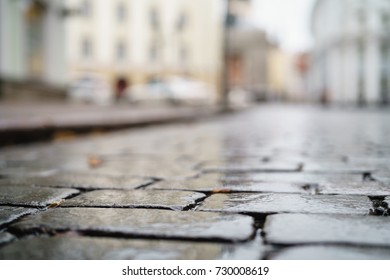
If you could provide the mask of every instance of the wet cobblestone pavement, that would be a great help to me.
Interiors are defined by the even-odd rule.
[[[142,128],[64,141],[3,148],[0,152],[0,259],[390,259],[390,111],[282,106],[262,106],[201,122]]]

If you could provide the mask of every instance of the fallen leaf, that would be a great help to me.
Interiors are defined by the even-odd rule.
[[[103,162],[98,156],[92,155],[88,157],[88,163],[90,168],[96,168],[100,166],[101,166],[102,162]]]
[[[49,208],[55,208],[59,206],[63,201],[64,200],[58,200],[60,201],[56,201],[52,203],[47,207]]]
[[[58,131],[54,133],[53,138],[54,141],[64,141],[74,139],[76,137],[76,133],[72,131],[64,130],[62,131]]]
[[[230,189],[224,188],[215,188],[217,189],[213,189],[212,192],[213,194],[220,193],[230,193],[231,191]]]

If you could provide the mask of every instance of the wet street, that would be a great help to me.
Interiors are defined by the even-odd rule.
[[[194,122],[147,127],[52,142],[2,148],[0,154],[0,259],[390,259],[390,111],[377,109],[331,108],[300,106],[266,105]]]

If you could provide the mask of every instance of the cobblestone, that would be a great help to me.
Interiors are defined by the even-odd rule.
[[[338,215],[318,215],[296,214],[279,214],[267,217],[264,231],[265,231],[267,241],[274,244],[307,244],[320,243],[343,244],[366,245],[383,246],[390,247],[390,219],[384,217],[362,216]]]
[[[386,184],[377,182],[367,181],[369,182],[362,182],[358,183],[354,182],[348,183],[349,182],[336,184],[334,183],[326,183],[320,184],[318,189],[318,193],[323,194],[341,194],[356,195],[377,196],[381,196],[390,195],[390,184]]]
[[[32,209],[17,207],[0,206],[0,226],[5,225],[3,224],[9,223],[25,215],[30,214],[36,211],[37,210]]]
[[[234,161],[212,161],[203,163],[198,167],[203,171],[209,173],[237,173],[260,172],[290,172],[299,171],[301,167],[301,163],[289,162],[262,162],[259,160],[236,160]]]
[[[205,211],[213,211],[233,213],[259,213],[263,214],[278,213],[302,213],[325,214],[351,214],[364,215],[369,213],[369,210],[372,205],[371,201],[366,197],[361,196],[345,196],[341,195],[329,196],[323,195],[317,196],[290,194],[243,194],[235,193],[233,194],[215,194],[206,199],[199,209]]]
[[[9,178],[0,180],[0,186],[12,185],[31,186],[74,188],[89,190],[94,189],[135,189],[149,184],[153,182],[153,180],[145,178],[126,176],[115,176],[95,174],[77,173],[58,173],[42,177],[23,177]]]
[[[59,156],[55,156],[47,157],[39,157],[31,159],[24,159],[15,158],[11,160],[7,160],[2,168],[0,168],[0,174],[7,176],[13,176],[17,177],[22,175],[25,176],[40,176],[57,172],[62,171],[73,171],[84,172],[90,170],[86,156],[75,155],[69,156]]]
[[[0,245],[10,242],[10,241],[14,240],[15,237],[11,234],[7,232],[0,232]]]
[[[212,213],[190,212],[182,212],[162,210],[146,209],[118,209],[110,208],[106,209],[98,208],[57,208],[48,210],[23,220],[13,225],[13,229],[21,232],[44,231],[42,232],[59,231],[77,231],[95,233],[101,235],[139,236],[150,237],[189,239],[239,241],[247,240],[254,234],[253,219],[250,217],[238,215],[224,215]]]
[[[79,190],[69,189],[60,189],[44,187],[36,187],[14,186],[0,186],[0,204],[20,206],[41,207],[49,206],[50,204],[58,202],[65,198],[79,193]]]
[[[118,158],[105,161],[97,168],[92,172],[96,173],[116,175],[128,175],[150,177],[161,179],[176,178],[183,179],[197,176],[199,172],[194,169],[196,163],[192,162],[162,159],[124,159]]]
[[[127,260],[125,259],[140,260],[164,260],[168,259],[175,260],[202,259],[206,260],[215,259],[258,259],[262,258],[265,252],[265,248],[261,241],[261,237],[243,244],[235,244],[217,243],[159,240],[136,240],[107,238],[85,237],[41,237],[29,239],[25,239],[11,244],[0,250],[0,259],[35,259],[42,260],[51,259],[70,260],[77,259],[81,260],[86,259],[90,259],[94,260],[101,259],[105,260],[110,259]],[[24,250],[27,246],[30,250]]]
[[[307,184],[280,182],[282,183],[274,182],[259,182],[231,181],[224,181],[222,177],[218,180],[219,176],[202,176],[199,178],[182,181],[161,181],[147,187],[147,189],[176,190],[187,190],[205,192],[259,192],[282,193],[309,193],[312,191]]]
[[[303,170],[305,172],[330,173],[339,173],[346,174],[351,173],[360,174],[369,172],[373,172],[377,169],[376,168],[370,165],[360,164],[354,164],[343,162],[310,162],[306,161],[304,165]]]
[[[201,259],[206,258],[262,258],[355,259],[388,258],[390,221],[387,205],[390,201],[390,125],[390,115],[382,110],[363,110],[269,105],[217,117],[207,121],[148,127],[76,138],[24,146],[4,147],[0,149],[0,235],[6,240],[0,247],[0,258],[94,259],[125,258]],[[265,247],[259,232],[264,237]]]
[[[388,170],[384,171],[373,172],[372,176],[374,180],[384,183],[390,184],[390,169],[389,171],[390,162],[389,165],[385,168]]]
[[[273,173],[261,173],[235,174],[229,174],[225,176],[224,181],[240,181],[263,182],[279,182],[311,184],[331,183],[338,184],[348,183],[352,182],[361,183],[363,180],[363,174],[349,174],[331,173],[327,173],[319,174],[321,173],[298,172],[284,173],[277,172]]]
[[[204,198],[205,194],[191,192],[179,191],[160,191],[156,190],[152,191],[146,190],[134,190],[130,191],[118,190],[100,190],[86,193],[64,202],[61,206],[72,207],[118,207],[137,208],[135,207],[144,208],[153,208],[177,210],[184,210],[191,206],[194,206],[197,201]]]
[[[288,248],[283,250],[272,257],[271,259],[278,260],[345,260],[390,260],[390,249],[357,247],[339,246],[298,246],[296,247]]]

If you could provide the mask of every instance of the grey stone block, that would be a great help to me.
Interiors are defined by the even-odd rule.
[[[386,217],[362,216],[340,215],[320,215],[298,214],[280,214],[267,217],[264,229],[266,236],[266,240],[271,243],[278,244],[306,244],[321,243],[344,244],[364,245],[385,246],[390,246],[390,219]]]
[[[92,208],[56,208],[45,211],[14,224],[12,228],[21,232],[30,231],[71,231],[94,232],[101,235],[144,236],[162,238],[197,239],[202,240],[211,240],[216,239],[230,241],[241,241],[248,240],[254,232],[253,223],[253,218],[247,216],[237,215],[225,215],[213,213],[197,212],[183,212],[163,210],[145,209]]]
[[[372,205],[371,201],[366,197],[362,196],[352,196],[336,195],[332,196],[322,195],[277,194],[255,194],[234,193],[230,194],[215,194],[209,197],[204,201],[199,209],[205,211],[213,211],[235,213],[296,213],[310,213],[349,214],[364,215],[369,213],[369,210]]]

